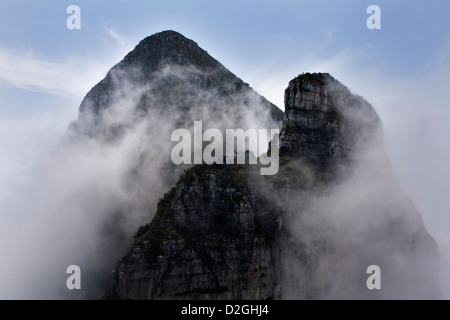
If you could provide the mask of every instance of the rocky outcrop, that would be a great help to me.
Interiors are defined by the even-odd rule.
[[[135,299],[271,299],[280,298],[280,257],[276,242],[281,227],[280,216],[275,206],[257,193],[254,186],[249,183],[248,176],[259,173],[248,166],[228,165],[200,165],[186,171],[177,184],[159,203],[155,218],[148,224],[139,228],[135,236],[135,242],[129,253],[119,262],[113,273],[114,282],[111,291],[107,294],[106,298]]]
[[[343,85],[328,74],[311,74],[307,73],[299,76],[289,82],[289,86],[285,91],[285,116],[282,130],[280,136],[280,155],[297,159],[305,162],[319,172],[324,172],[336,174],[336,170],[342,166],[350,163],[352,157],[357,153],[358,143],[365,143],[381,135],[381,124],[377,115],[371,105],[361,97],[353,94]],[[331,179],[336,178],[332,174]]]

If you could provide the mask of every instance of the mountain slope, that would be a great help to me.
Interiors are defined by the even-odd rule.
[[[67,240],[79,252],[78,263],[85,266],[83,273],[88,287],[82,292],[92,299],[104,291],[102,280],[108,277],[111,264],[127,250],[136,228],[152,218],[157,202],[190,165],[175,166],[171,160],[171,151],[175,144],[170,137],[175,129],[183,128],[193,132],[194,121],[202,121],[204,130],[211,128],[223,129],[228,128],[262,128],[271,129],[280,128],[283,115],[282,111],[266,100],[203,50],[196,43],[173,31],[165,31],[145,38],[120,62],[109,71],[103,80],[93,87],[82,101],[78,117],[71,125],[58,151],[59,161],[63,165],[61,179],[71,186],[67,199],[73,199],[71,213],[76,221],[82,221],[90,228],[84,228],[83,236],[74,241]]]
[[[259,125],[264,128],[279,125],[283,117],[282,111],[262,97],[191,40],[174,31],[165,31],[148,37],[143,40],[119,63],[110,70],[104,79],[91,89],[81,103],[79,119],[71,126],[76,133],[86,133],[92,137],[110,138],[130,123],[123,121],[133,119],[114,119],[123,123],[112,123],[105,118],[113,109],[118,108],[117,112],[126,112],[137,113],[140,117],[151,112],[150,116],[157,114],[178,120],[187,115],[188,119],[177,124],[191,125],[188,120],[220,120],[230,125],[247,127],[252,120],[251,125]]]

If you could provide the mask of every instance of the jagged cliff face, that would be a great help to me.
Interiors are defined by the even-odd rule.
[[[358,148],[381,136],[381,126],[378,116],[368,102],[358,96],[351,94],[347,88],[332,77],[327,74],[306,74],[292,80],[285,92],[285,117],[280,139],[280,152],[281,156],[297,159],[315,168],[316,172],[324,171],[332,173],[331,179],[335,178],[336,171],[342,166],[350,163]]]
[[[420,216],[396,183],[384,150],[379,119],[372,107],[362,98],[355,95],[328,74],[303,74],[291,81],[285,92],[286,112],[280,138],[281,168],[275,177],[262,177],[256,174],[258,170],[253,166],[201,165],[188,170],[171,190],[160,200],[154,219],[138,230],[133,247],[117,264],[113,273],[113,285],[105,298],[134,299],[259,299],[400,298],[436,298],[439,294],[436,274],[437,258],[436,244],[425,229]],[[382,272],[382,290],[368,290],[366,269],[369,265],[379,265]]]
[[[157,212],[153,221],[139,229],[135,236],[136,241],[130,251],[118,264],[113,273],[114,283],[108,298],[141,299],[270,299],[279,298],[281,294],[279,285],[280,273],[280,261],[279,250],[275,241],[281,228],[278,209],[264,198],[260,196],[249,182],[249,175],[257,175],[258,171],[243,166],[231,165],[201,165],[186,171],[177,184],[159,203]]]

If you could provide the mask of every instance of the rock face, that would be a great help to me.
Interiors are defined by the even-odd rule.
[[[280,263],[279,250],[274,244],[281,226],[277,208],[259,195],[249,183],[248,176],[258,174],[254,169],[233,165],[200,165],[186,171],[177,184],[159,203],[157,213],[151,223],[139,228],[135,236],[136,241],[128,254],[118,263],[114,273],[114,284],[107,298],[144,299],[272,299],[280,297],[279,278]]]
[[[347,88],[328,74],[304,74],[290,81],[289,85],[285,92],[285,117],[282,131],[280,137],[280,155],[286,156],[304,161],[315,168],[317,172],[324,170],[335,174],[339,167],[350,162],[351,158],[354,154],[359,142],[365,143],[369,140],[378,137],[381,133],[381,126],[378,116],[368,102],[361,97],[351,94]]]
[[[392,299],[436,298],[440,295],[437,280],[437,246],[425,229],[420,216],[395,181],[384,149],[379,118],[368,102],[355,95],[328,74],[303,74],[290,82],[285,92],[286,113],[280,137],[280,170],[276,176],[259,176],[257,165],[198,165],[186,171],[174,187],[160,200],[153,220],[138,230],[133,246],[114,268],[112,285],[105,298],[134,299]],[[381,268],[381,290],[369,290],[367,286],[367,268],[373,264]]]

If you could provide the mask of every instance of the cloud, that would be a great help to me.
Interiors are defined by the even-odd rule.
[[[68,121],[63,114],[57,115],[52,112],[52,115],[17,119],[0,119],[0,154],[2,155],[0,159],[0,166],[2,169],[0,172],[0,179],[2,182],[0,186],[0,199],[12,194],[1,192],[6,191],[11,192],[11,183],[26,182],[29,173],[27,168],[30,168],[34,162],[39,161],[36,156],[44,152],[50,152],[51,148],[50,146],[54,146],[59,138],[66,128]]]
[[[107,287],[102,281],[109,281],[110,272],[116,262],[128,249],[137,228],[151,219],[157,202],[174,183],[183,168],[170,166],[171,132],[178,127],[191,128],[194,119],[202,119],[212,127],[221,128],[231,128],[238,123],[259,128],[272,128],[268,111],[261,106],[259,96],[245,90],[230,97],[220,95],[219,90],[199,87],[201,72],[195,68],[165,67],[155,73],[151,83],[144,84],[134,82],[129,75],[136,75],[128,68],[125,73],[117,69],[110,73],[112,90],[110,105],[95,118],[89,111],[89,100],[85,101],[86,110],[69,130],[53,154],[34,133],[41,128],[54,138],[60,137],[64,131],[56,132],[47,127],[46,123],[19,121],[18,125],[22,129],[30,125],[37,127],[24,137],[16,136],[14,142],[0,149],[0,154],[15,154],[8,157],[9,167],[15,171],[10,180],[17,178],[17,171],[23,171],[23,164],[15,161],[28,146],[33,145],[42,152],[41,157],[45,158],[33,172],[22,174],[27,179],[11,192],[11,186],[5,185],[0,179],[0,190],[4,187],[4,201],[0,201],[0,255],[3,262],[0,272],[0,287],[9,289],[0,293],[1,298],[98,298]],[[83,292],[69,292],[65,286],[65,269],[72,264],[80,265],[83,275]],[[6,132],[12,133],[15,122],[7,122]],[[164,91],[168,83],[179,90]],[[180,112],[180,106],[189,109],[189,114]],[[43,141],[52,140],[54,149],[55,141],[44,136]],[[93,136],[84,136],[89,131]],[[27,270],[32,265],[33,273]],[[241,108],[246,103],[247,109]]]
[[[336,34],[337,30],[329,30],[331,31],[327,32],[326,37],[327,40],[329,40],[333,39],[334,35]]]
[[[82,97],[97,82],[102,78],[110,66],[105,63],[97,63],[93,61],[87,61],[83,59],[76,59],[72,58],[62,62],[55,62],[43,59],[30,52],[21,52],[0,46],[0,85],[10,86],[30,91],[68,97]]]
[[[112,37],[118,44],[122,46],[126,46],[127,44],[123,37],[120,35],[115,31],[112,28],[108,27],[104,27],[104,29],[110,37]]]
[[[450,239],[448,232],[450,225],[450,200],[446,195],[450,189],[450,151],[449,147],[450,129],[447,122],[450,117],[449,102],[450,98],[448,73],[450,69],[448,64],[437,63],[433,61],[431,66],[424,71],[418,72],[408,79],[396,80],[390,80],[388,76],[380,75],[370,81],[361,77],[353,83],[355,89],[361,86],[373,89],[373,94],[367,93],[382,118],[384,125],[386,141],[392,163],[396,174],[403,187],[423,216],[426,227],[438,243],[442,258],[443,288],[445,299],[450,297]]]
[[[340,81],[350,88],[353,93],[360,94],[372,104],[382,120],[385,140],[390,158],[396,177],[423,217],[426,228],[438,244],[442,260],[442,281],[444,298],[450,298],[450,238],[447,233],[450,228],[450,199],[446,195],[450,189],[450,150],[448,146],[450,142],[450,127],[447,122],[450,117],[450,80],[448,76],[450,72],[450,47],[448,39],[426,66],[413,70],[407,75],[396,74],[380,65],[364,64],[367,60],[366,55],[368,49],[346,50],[331,60],[318,63],[314,69],[328,71]]]
[[[274,60],[268,61],[264,66],[254,69],[244,70],[245,77],[254,88],[259,93],[283,110],[284,108],[284,91],[288,85],[289,81],[298,75],[304,72],[322,72],[329,73],[334,76],[342,71],[347,69],[361,54],[349,49],[345,49],[330,57],[318,58],[315,52],[306,54],[294,60],[280,61]],[[286,62],[289,64],[287,67]]]
[[[345,85],[354,93],[362,96],[372,104],[382,121],[385,141],[395,176],[422,216],[427,229],[438,244],[442,260],[443,297],[448,299],[450,294],[450,237],[447,233],[450,228],[450,198],[446,195],[450,189],[450,150],[448,146],[450,142],[450,127],[447,122],[450,117],[450,77],[450,37],[448,37],[426,66],[418,66],[407,74],[399,74],[380,63],[370,63],[371,47],[345,48],[330,57],[317,56],[307,53],[281,63],[273,62],[249,73],[246,77],[258,92],[283,109],[283,92],[292,78],[303,72],[327,72]]]

